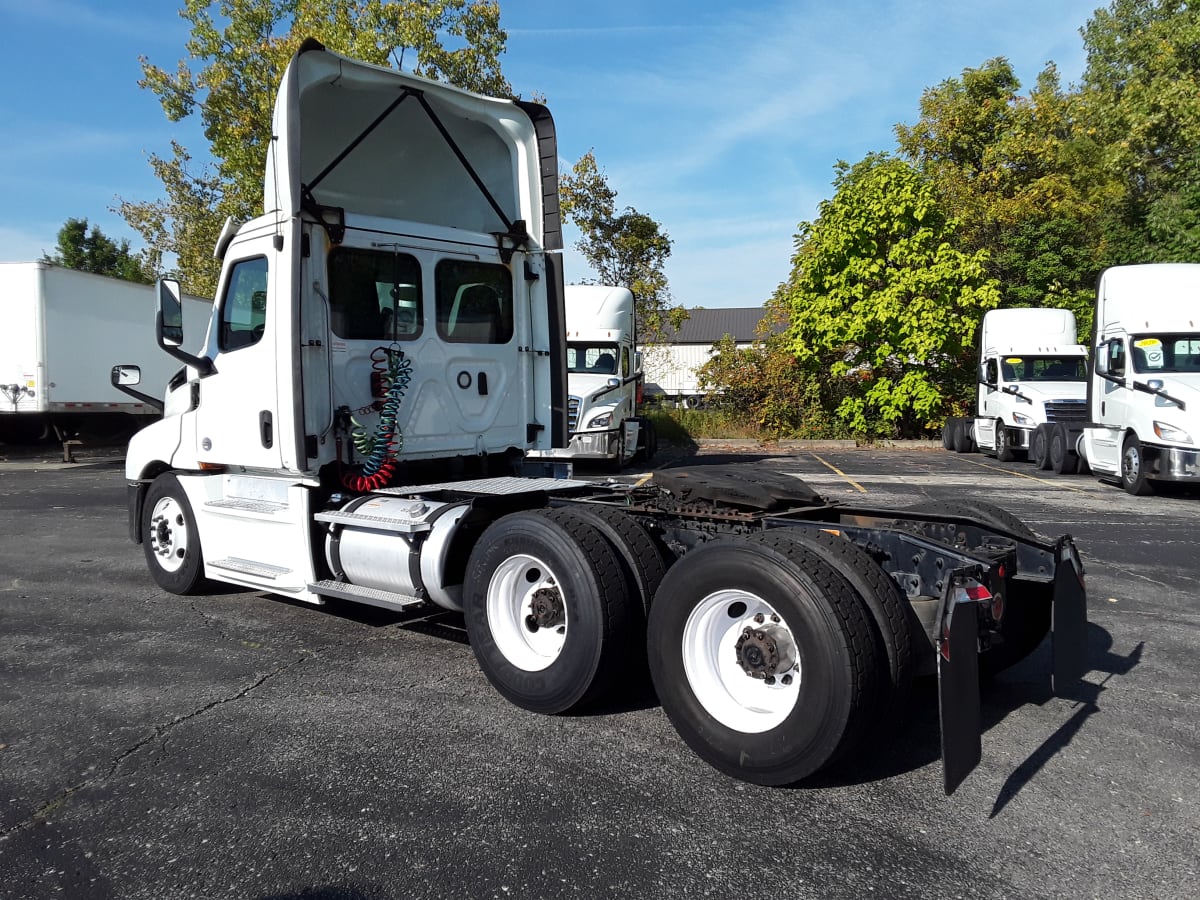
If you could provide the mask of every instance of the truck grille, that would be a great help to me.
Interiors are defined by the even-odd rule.
[[[1086,400],[1056,400],[1046,402],[1045,407],[1048,423],[1070,423],[1083,422],[1088,419]]]
[[[577,396],[570,396],[568,404],[568,421],[569,429],[572,433],[577,430],[579,413],[581,404],[581,398]]]

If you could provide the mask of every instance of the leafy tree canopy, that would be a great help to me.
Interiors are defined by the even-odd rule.
[[[97,225],[89,225],[88,219],[68,218],[58,233],[55,255],[43,254],[44,261],[69,268],[109,276],[140,283],[151,283],[154,279],[153,271],[142,256],[131,252],[128,240],[115,241],[105,235]]]
[[[656,341],[668,325],[679,326],[688,316],[682,307],[670,307],[670,292],[664,268],[671,251],[671,239],[653,218],[629,206],[619,213],[616,208],[616,193],[598,167],[593,152],[589,150],[560,181],[560,209],[580,230],[582,235],[576,246],[598,276],[598,283],[628,287],[635,297],[639,333],[645,341]]]
[[[1194,261],[1200,254],[1200,8],[1183,0],[1115,0],[1106,8],[1098,9],[1082,31],[1088,58],[1081,91],[1089,125],[1102,145],[1104,173],[1123,184],[1124,192],[1109,217],[1107,235],[1111,262]]]
[[[493,0],[219,0],[186,0],[180,14],[192,27],[186,55],[171,72],[142,58],[143,79],[138,83],[156,95],[171,122],[199,115],[214,164],[196,166],[188,149],[173,141],[169,157],[152,154],[149,161],[167,196],[157,201],[121,201],[119,211],[155,252],[176,254],[180,277],[187,291],[213,294],[220,269],[211,252],[226,216],[245,221],[260,212],[263,175],[275,93],[285,67],[304,38],[315,37],[333,51],[376,64],[402,66],[422,76],[444,80],[481,93],[503,96],[512,93],[499,68],[507,37],[499,23],[499,4]]]
[[[998,285],[986,274],[987,251],[964,252],[955,248],[956,222],[946,217],[939,206],[936,189],[907,162],[884,154],[873,154],[855,165],[838,164],[834,198],[821,204],[816,222],[800,224],[791,274],[777,295],[788,311],[791,324],[787,339],[798,362],[816,378],[826,373],[847,388],[835,411],[836,418],[853,433],[869,436],[911,436],[935,425],[972,382],[974,337],[983,312],[999,304]]]

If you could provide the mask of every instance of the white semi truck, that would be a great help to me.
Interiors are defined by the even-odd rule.
[[[1098,283],[1094,338],[1094,363],[1088,387],[1089,421],[1078,438],[1077,449],[1095,474],[1118,477],[1124,489],[1133,495],[1151,493],[1156,482],[1200,483],[1200,297],[1200,264],[1148,264],[1111,267],[1102,273]]]
[[[948,418],[943,433],[943,446],[963,453],[976,448],[1004,462],[1026,456],[1043,468],[1053,468],[1059,472],[1074,471],[1077,464],[1074,446],[1087,415],[1087,347],[1078,344],[1073,312],[1063,309],[1025,308],[988,311],[981,325],[975,416]]]
[[[638,415],[643,387],[641,354],[637,347],[635,298],[627,288],[597,285],[569,285],[565,287],[566,349],[569,442],[565,448],[529,452],[527,458],[574,460],[606,463],[618,469],[634,459],[649,462],[657,451],[657,435],[652,421]]]
[[[595,702],[646,667],[671,723],[702,758],[732,776],[763,784],[788,784],[810,776],[869,742],[877,753],[903,714],[907,689],[916,673],[938,673],[945,789],[952,791],[980,759],[979,674],[1014,664],[1052,632],[1053,684],[1061,690],[1086,669],[1086,607],[1082,565],[1070,536],[1043,538],[1003,511],[972,499],[908,510],[829,503],[796,478],[737,467],[670,468],[623,486],[539,475],[525,469],[528,454],[567,446],[567,348],[557,208],[557,152],[553,119],[541,105],[488,98],[335,55],[311,39],[303,44],[284,74],[275,109],[261,217],[226,229],[217,246],[224,265],[204,349],[192,355],[182,350],[177,286],[161,282],[157,324],[161,346],[187,366],[186,377],[170,384],[165,417],[133,437],[126,462],[130,529],[157,583],[170,593],[197,593],[216,580],[319,605],[334,597],[397,610],[440,608],[461,613],[481,671],[504,696],[525,709],[552,715]]]
[[[4,311],[0,332],[0,441],[25,442],[56,434],[63,440],[83,428],[104,432],[124,427],[131,417],[154,417],[161,408],[161,389],[179,366],[157,348],[154,333],[155,288],[150,286],[61,267],[45,262],[0,263],[0,307]],[[119,392],[109,383],[113,353],[143,367],[144,383],[158,385],[158,396],[135,398]],[[183,306],[192,348],[197,348],[211,313],[211,301],[185,296]]]

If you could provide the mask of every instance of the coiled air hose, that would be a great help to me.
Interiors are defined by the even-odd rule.
[[[372,436],[356,420],[350,419],[355,427],[351,434],[354,446],[366,459],[358,473],[347,471],[342,473],[342,486],[357,492],[368,492],[385,486],[390,482],[398,463],[397,458],[403,447],[403,436],[398,426],[398,409],[411,381],[412,364],[398,345],[378,347],[371,354],[373,388],[377,383],[383,394],[378,423]]]

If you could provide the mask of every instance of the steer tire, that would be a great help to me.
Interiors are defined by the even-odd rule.
[[[608,537],[594,523],[569,509],[520,511],[501,518],[487,528],[471,552],[464,579],[463,606],[469,642],[483,672],[500,693],[520,708],[553,715],[591,704],[604,697],[628,661],[643,611],[635,600],[621,560]],[[531,626],[535,602],[551,610],[558,606],[561,622],[546,612],[543,625]]]
[[[861,600],[820,556],[788,539],[764,535],[754,540],[741,537],[710,542],[689,553],[686,562],[668,570],[650,612],[648,643],[652,680],[667,716],[686,743],[707,762],[730,776],[762,785],[790,784],[811,776],[853,749],[869,722],[870,705],[882,672],[874,629]],[[783,666],[776,675],[765,675],[764,661]],[[783,665],[794,656],[799,669]],[[744,651],[736,641],[751,641]]]
[[[1147,477],[1147,473],[1145,451],[1136,434],[1130,432],[1124,441],[1122,448],[1120,471],[1120,478],[1122,487],[1127,493],[1137,496],[1145,496],[1153,493],[1153,486]]]
[[[994,442],[996,459],[1000,462],[1012,462],[1015,458],[1015,452],[1012,446],[1012,434],[1001,421],[997,420],[995,424],[994,435]]]
[[[164,590],[177,595],[190,595],[203,593],[212,585],[204,576],[204,561],[195,516],[185,493],[176,476],[168,472],[158,476],[149,487],[143,505],[140,527],[143,549],[152,578]]]

